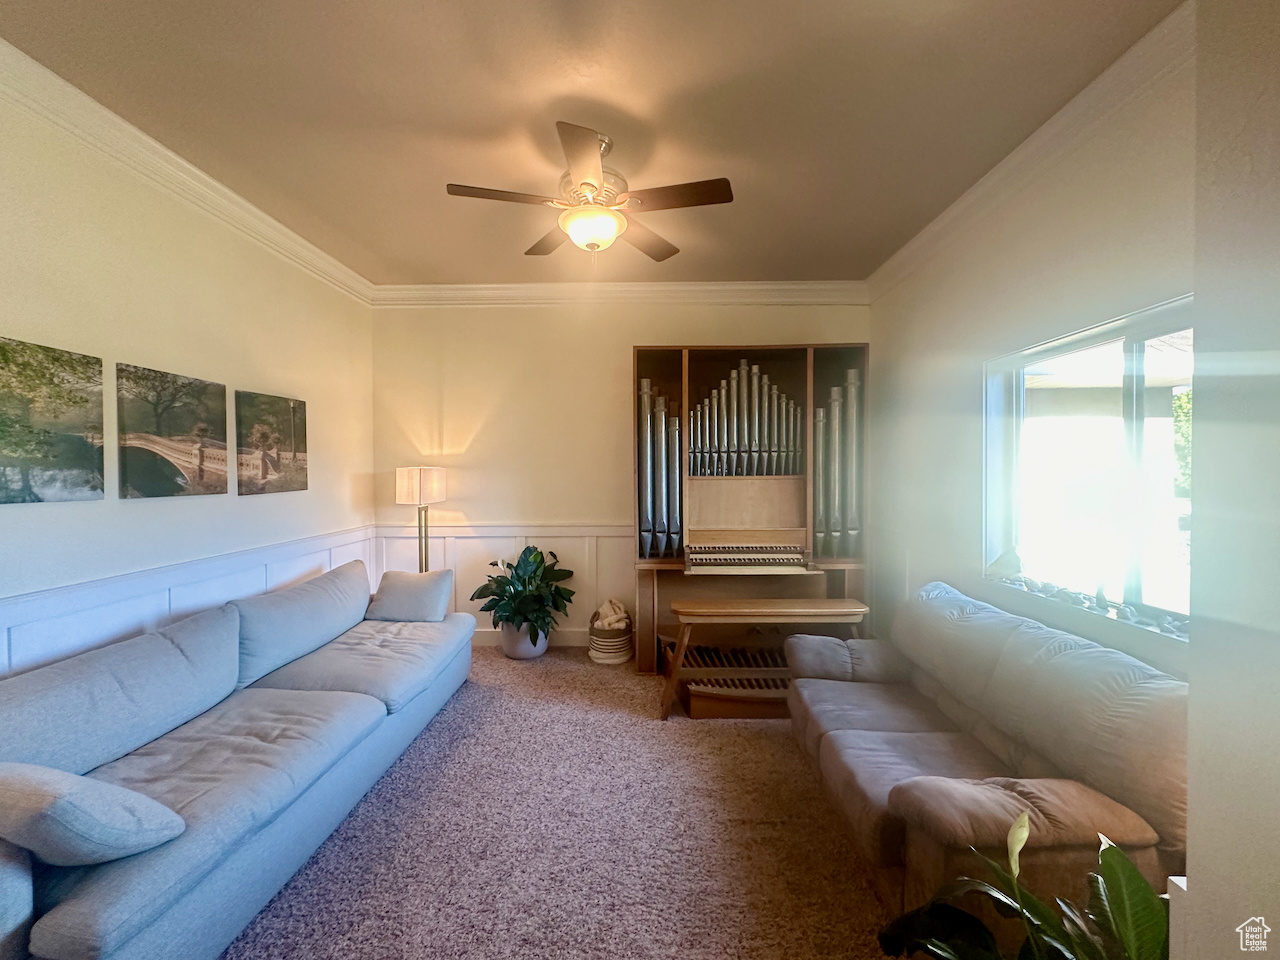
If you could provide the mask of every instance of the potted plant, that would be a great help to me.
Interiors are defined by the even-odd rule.
[[[1058,898],[1056,912],[1031,894],[1018,883],[1020,853],[1029,836],[1029,815],[1025,811],[1014,823],[1007,837],[1009,871],[984,856],[994,880],[993,884],[964,877],[945,887],[931,902],[898,918],[881,931],[879,939],[883,953],[889,957],[915,956],[918,952],[936,960],[1003,960],[994,934],[980,919],[954,904],[968,894],[976,893],[988,899],[1002,917],[1021,919],[1026,937],[1016,955],[1019,960],[1166,960],[1169,956],[1168,900],[1158,895],[1123,851],[1100,834],[1099,870],[1088,877],[1091,894],[1084,909]]]
[[[557,555],[550,551],[545,555],[534,546],[527,546],[514,564],[494,561],[489,566],[501,568],[505,566],[505,573],[494,574],[472,594],[471,600],[486,599],[480,611],[491,613],[493,626],[501,631],[502,648],[506,656],[515,659],[531,659],[542,655],[547,648],[548,633],[556,625],[556,613],[565,613],[575,591],[559,585],[573,576],[573,571],[559,568]]]

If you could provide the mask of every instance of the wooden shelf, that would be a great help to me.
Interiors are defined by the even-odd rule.
[[[847,559],[838,559],[826,558],[828,559],[817,560],[813,562],[813,566],[821,570],[865,570],[867,565],[865,561],[861,560]]]
[[[678,558],[669,558],[662,558],[637,559],[634,567],[638,570],[678,570],[683,571],[685,568],[685,560]]]

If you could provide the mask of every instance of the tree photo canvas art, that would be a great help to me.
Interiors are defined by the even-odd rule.
[[[238,490],[241,495],[251,495],[306,490],[308,486],[308,470],[306,424],[306,402],[299,400],[246,391],[236,391],[236,436],[238,451]]]
[[[102,360],[63,350],[0,337],[0,503],[26,503],[46,501],[98,500],[103,498],[103,463]]]
[[[227,493],[228,487],[226,388],[220,384],[138,366],[117,364],[117,383],[120,465],[120,494],[122,498],[144,498]]]

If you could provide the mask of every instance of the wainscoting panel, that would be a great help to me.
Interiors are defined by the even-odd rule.
[[[370,568],[371,588],[379,574],[374,567],[374,527],[366,527],[313,537],[0,600],[0,676],[21,671],[120,639],[137,635],[229,601],[304,580],[353,559],[363,559]]]
[[[634,605],[633,532],[629,525],[505,524],[431,527],[429,550],[432,569],[450,568],[456,572],[452,610],[474,613],[478,620],[475,644],[496,645],[500,638],[487,616],[478,614],[480,602],[471,602],[470,595],[493,571],[490,561],[514,561],[526,544],[556,552],[563,566],[574,571],[574,577],[565,584],[576,592],[568,617],[561,619],[562,626],[551,635],[553,646],[585,646],[588,642],[587,630],[592,612],[607,598],[620,598],[629,609]],[[377,532],[379,563],[376,570],[417,570],[417,530],[413,525],[378,525]]]
[[[232,600],[290,586],[357,558],[367,565],[373,590],[385,570],[417,570],[417,534],[415,525],[384,525],[363,527],[0,600],[0,676],[27,670],[107,643],[137,635]],[[492,571],[490,560],[514,560],[527,543],[555,552],[576,575],[566,584],[576,591],[569,615],[551,638],[554,645],[585,646],[590,615],[606,598],[619,598],[631,609],[634,602],[633,546],[631,525],[501,525],[432,527],[430,544],[431,568],[456,570],[452,609],[476,613],[481,604],[468,598]],[[475,643],[497,645],[499,636],[486,618],[480,618]]]

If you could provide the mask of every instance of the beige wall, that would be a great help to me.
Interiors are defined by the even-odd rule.
[[[870,383],[871,448],[873,595],[878,627],[883,633],[896,603],[909,591],[932,579],[943,579],[981,594],[983,490],[983,362],[1192,291],[1193,284],[1194,64],[1187,63],[1084,127],[1081,135],[1036,160],[1033,176],[953,233],[945,244],[871,306],[876,369]],[[1040,618],[1054,620],[1054,606],[1046,601]]]
[[[114,433],[113,370],[117,360],[222,382],[227,386],[298,397],[309,404],[310,489],[305,492],[244,498],[232,495],[121,502],[115,494],[115,450],[107,447],[107,499],[97,502],[0,506],[0,597],[364,525],[371,522],[371,310],[194,207],[170,195],[53,125],[0,98],[0,334],[106,358],[107,378],[106,431]]]
[[[374,332],[374,402],[376,503],[379,523],[411,523],[414,508],[394,506],[394,467],[429,463],[448,467],[448,502],[432,510],[434,524],[630,524],[632,520],[632,366],[634,345],[864,342],[869,335],[869,311],[859,306],[728,306],[644,303],[587,303],[563,305],[377,309]]]
[[[1188,876],[1191,913],[1187,958],[1240,957],[1236,926],[1259,915],[1280,932],[1280,833],[1276,821],[1280,795],[1280,699],[1275,692],[1280,670],[1280,639],[1275,600],[1280,576],[1280,251],[1280,20],[1274,0],[1200,0],[1197,32],[1198,90],[1196,410],[1194,427],[1197,533],[1192,545],[1192,659]],[[1271,933],[1272,951],[1280,933]]]

